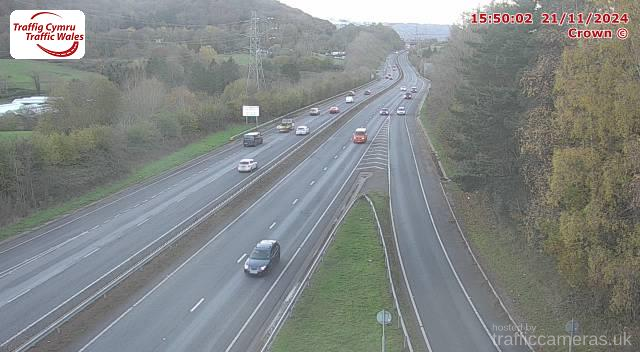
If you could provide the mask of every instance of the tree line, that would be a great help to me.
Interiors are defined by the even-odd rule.
[[[354,61],[362,60],[362,65],[357,67],[311,71],[305,71],[304,61],[286,61],[295,67],[299,75],[293,79],[278,69],[267,75],[266,90],[246,89],[245,68],[239,65],[231,58],[218,61],[213,53],[204,50],[183,63],[190,65],[192,74],[182,80],[166,79],[171,73],[162,57],[122,62],[128,73],[124,75],[107,75],[103,78],[90,80],[73,80],[56,85],[49,94],[53,98],[50,110],[39,117],[3,117],[0,121],[0,130],[13,130],[17,127],[34,131],[31,137],[12,140],[0,140],[0,226],[11,224],[36,211],[72,198],[96,187],[122,178],[146,161],[158,158],[206,135],[244,122],[240,115],[242,105],[256,104],[261,106],[261,120],[271,119],[367,82],[376,68],[390,51],[403,45],[396,34],[395,41],[389,41],[389,31],[364,27],[360,29],[367,40],[358,40],[348,47]]]
[[[475,25],[468,21],[454,28],[445,49],[429,54],[433,67],[425,74],[432,80],[427,118],[455,169],[453,178],[464,191],[489,193],[500,220],[515,224],[519,230],[515,233],[533,249],[545,251],[556,260],[558,270],[585,304],[581,305],[613,325],[633,323],[637,326],[640,315],[640,100],[640,48],[636,40],[571,40],[567,38],[567,27],[539,25],[540,12],[628,12],[631,19],[640,16],[640,4],[631,0],[569,2],[558,0],[534,1],[521,0],[508,4],[493,4],[482,10],[487,12],[534,13],[534,23],[530,25]],[[640,33],[640,27],[637,21],[622,25],[632,33]],[[588,28],[616,28],[620,26],[592,26]]]

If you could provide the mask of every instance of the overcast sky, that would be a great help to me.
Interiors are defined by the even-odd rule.
[[[327,19],[343,19],[360,22],[388,22],[438,24],[451,24],[455,22],[460,22],[461,14],[474,8],[481,4],[487,4],[491,0],[278,0],[281,2],[304,11],[316,17]]]

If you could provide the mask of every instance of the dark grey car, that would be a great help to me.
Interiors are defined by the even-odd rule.
[[[263,240],[258,243],[249,256],[244,265],[244,272],[250,275],[261,275],[271,270],[275,264],[279,263],[280,257],[280,244],[275,240]]]

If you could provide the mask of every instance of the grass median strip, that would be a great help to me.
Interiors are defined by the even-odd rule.
[[[376,321],[376,313],[383,309],[393,312],[393,304],[384,262],[384,254],[375,223],[373,213],[366,201],[362,199],[356,202],[341,225],[318,270],[313,276],[309,286],[304,290],[292,313],[276,338],[272,351],[277,352],[302,351],[310,352],[321,351],[375,351],[381,349],[381,327]],[[392,324],[385,329],[387,341],[386,351],[402,351],[402,332],[397,326],[397,317],[394,313]]]
[[[87,193],[55,206],[37,211],[16,223],[0,229],[0,240],[7,238],[41,225],[58,217],[78,209],[115,193],[135,184],[153,177],[207,153],[227,143],[230,137],[247,129],[246,125],[234,125],[224,130],[211,134],[206,137],[155,161],[149,163],[133,171],[128,177],[110,184],[98,187]]]

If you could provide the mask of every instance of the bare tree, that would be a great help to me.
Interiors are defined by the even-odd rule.
[[[42,94],[41,93],[41,86],[40,77],[39,73],[35,72],[32,72],[31,75],[32,81],[33,79],[35,89],[38,95]]]
[[[123,99],[124,104],[121,124],[125,127],[130,126],[137,122],[144,120],[148,120],[161,109],[163,103],[166,95],[166,89],[163,83],[155,79],[142,80],[137,86],[127,89]]]

